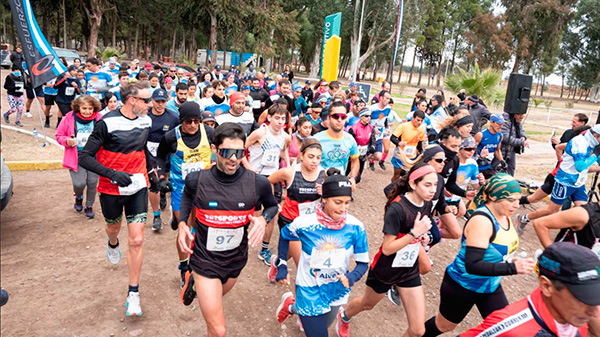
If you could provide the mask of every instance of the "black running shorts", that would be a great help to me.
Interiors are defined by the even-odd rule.
[[[369,271],[366,282],[366,285],[372,288],[376,293],[381,294],[386,293],[394,284],[386,284],[378,280],[372,272],[370,268]],[[395,284],[398,288],[411,288],[421,286],[421,280],[420,275],[415,276],[417,277],[407,280]]]
[[[132,223],[145,223],[147,218],[148,202],[148,189],[144,188],[132,195],[124,196],[112,195],[101,193],[99,197],[103,214],[107,223],[112,224],[120,223],[122,219],[123,210],[126,216],[127,224]]]

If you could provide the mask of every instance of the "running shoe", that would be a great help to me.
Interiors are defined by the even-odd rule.
[[[524,215],[518,214],[516,217],[516,229],[519,235],[522,235],[524,232],[524,230],[529,221],[524,219]]]
[[[121,254],[120,250],[118,246],[118,241],[117,243],[117,247],[112,249],[109,245],[107,248],[106,254],[107,258],[110,263],[115,265],[119,263],[121,258]],[[109,238],[107,238],[107,242],[109,243]]]
[[[75,199],[74,208],[76,212],[80,212],[82,211],[84,207],[83,206],[83,198],[75,197]]]
[[[131,291],[128,294],[127,298],[126,307],[126,316],[142,316],[142,310],[140,304],[140,297],[139,292],[135,292]]]
[[[173,230],[177,231],[178,229],[178,224],[174,216],[171,214],[169,221],[170,224],[172,229]]]
[[[278,271],[276,262],[278,258],[277,256],[271,256],[269,268],[268,273],[268,278],[271,283],[275,283],[277,274]]]
[[[152,228],[153,231],[161,230],[163,229],[162,222],[160,216],[155,216],[153,221]]]
[[[401,302],[398,291],[396,287],[397,286],[392,286],[387,292],[387,297],[391,303],[392,303],[397,306],[401,306]]]
[[[187,271],[185,275],[185,283],[180,293],[180,297],[182,302],[185,306],[189,306],[193,301],[196,296],[196,292],[194,288],[194,282],[193,275],[191,271]]]
[[[292,315],[292,314],[289,309],[290,305],[294,304],[295,302],[294,296],[293,296],[292,292],[287,292],[282,295],[282,300],[276,312],[277,319],[279,323],[283,323],[286,319]]]
[[[271,256],[270,250],[266,249],[268,250],[261,250],[258,255],[259,260],[263,261],[267,266],[270,266]]]
[[[44,125],[45,128],[50,128],[50,124],[49,121],[46,121]]]
[[[374,162],[370,162],[369,164],[369,168],[371,171],[375,171],[375,167]]]
[[[31,118],[34,116],[29,112],[26,112],[24,115],[26,116],[24,117]]]
[[[94,214],[92,206],[86,206],[84,210],[85,216],[89,219],[93,219],[95,216],[95,212]]]
[[[3,116],[4,122],[7,124],[11,123],[10,122],[9,118],[7,113],[4,113]]]
[[[296,324],[298,328],[301,332],[304,332],[303,324],[302,323],[299,317],[298,316],[296,323]]]
[[[385,167],[384,161],[379,161],[379,165],[382,170],[386,170],[386,165]]]
[[[183,271],[180,271],[181,281],[180,285],[180,289],[183,289],[185,285],[185,282],[187,270]]]
[[[343,315],[344,309],[340,307],[337,314],[336,323],[335,329],[338,337],[349,337],[349,322],[344,322],[342,318],[342,313]]]
[[[167,201],[166,196],[164,193],[160,193],[160,203],[159,201],[160,208],[161,210],[165,210],[167,205]]]
[[[25,126],[23,124],[19,122],[15,122],[15,125],[21,127]]]

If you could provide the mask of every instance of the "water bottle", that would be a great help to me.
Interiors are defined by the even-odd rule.
[[[36,142],[42,147],[46,146],[46,144],[45,142],[41,142],[40,144],[40,138],[36,128],[33,128],[33,137]]]

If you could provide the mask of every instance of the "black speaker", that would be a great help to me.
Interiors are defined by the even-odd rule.
[[[533,78],[531,75],[515,73],[511,73],[509,79],[508,87],[507,89],[504,107],[504,112],[511,114],[523,114],[527,112],[528,105],[530,96]]]

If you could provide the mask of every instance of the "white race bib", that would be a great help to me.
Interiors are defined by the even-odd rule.
[[[263,154],[261,161],[261,165],[269,167],[274,166],[278,163],[280,159],[280,155],[281,151],[277,148],[273,148],[266,150]]]
[[[97,100],[101,100],[102,99],[102,95],[99,93],[90,93],[89,95],[97,99]]]
[[[592,247],[592,252],[594,252],[600,260],[600,244],[598,239],[596,239],[596,241]]]
[[[343,249],[317,250],[316,248],[313,248],[311,255],[310,267],[313,269],[325,270],[330,269],[340,269],[344,267],[345,255],[345,250]]]
[[[159,145],[160,144],[156,142],[152,142],[148,141],[147,144],[147,148],[149,152],[150,152],[153,157],[156,157],[157,155],[157,149]]]
[[[396,255],[392,263],[392,267],[396,268],[403,267],[412,267],[415,263],[418,257],[419,253],[419,249],[420,243],[416,241],[415,243],[411,243],[400,250],[396,252]]]
[[[16,90],[14,91],[21,93],[24,91],[24,82],[18,81],[19,82],[15,82]]]
[[[90,132],[78,132],[76,137],[77,145],[84,147],[86,144],[88,139],[91,134]]]
[[[130,185],[123,187],[119,187],[119,191],[120,195],[132,195],[136,193],[140,190],[147,187],[147,183],[144,174],[140,173],[137,173],[130,176],[132,182]]]
[[[209,251],[225,251],[233,249],[238,247],[243,239],[244,231],[244,227],[234,228],[235,229],[225,228],[217,228],[209,227],[208,230],[206,246]]]
[[[404,152],[407,157],[414,157],[416,153],[416,146],[414,146],[406,145],[404,148]]]
[[[252,106],[253,109],[259,109],[261,106],[261,102],[258,100],[254,100]]]
[[[73,96],[75,92],[75,88],[71,86],[67,86],[65,89],[65,96]]]
[[[368,150],[368,146],[366,145],[362,146],[358,146],[358,151],[360,156],[362,156],[366,155]]]
[[[298,204],[299,216],[306,215],[314,214],[317,206],[320,201],[320,199],[310,202],[306,202]]]
[[[189,173],[198,171],[203,170],[204,166],[203,162],[195,162],[189,163],[183,162],[182,165],[181,169],[182,175],[182,179],[186,180],[185,179],[186,177]]]

